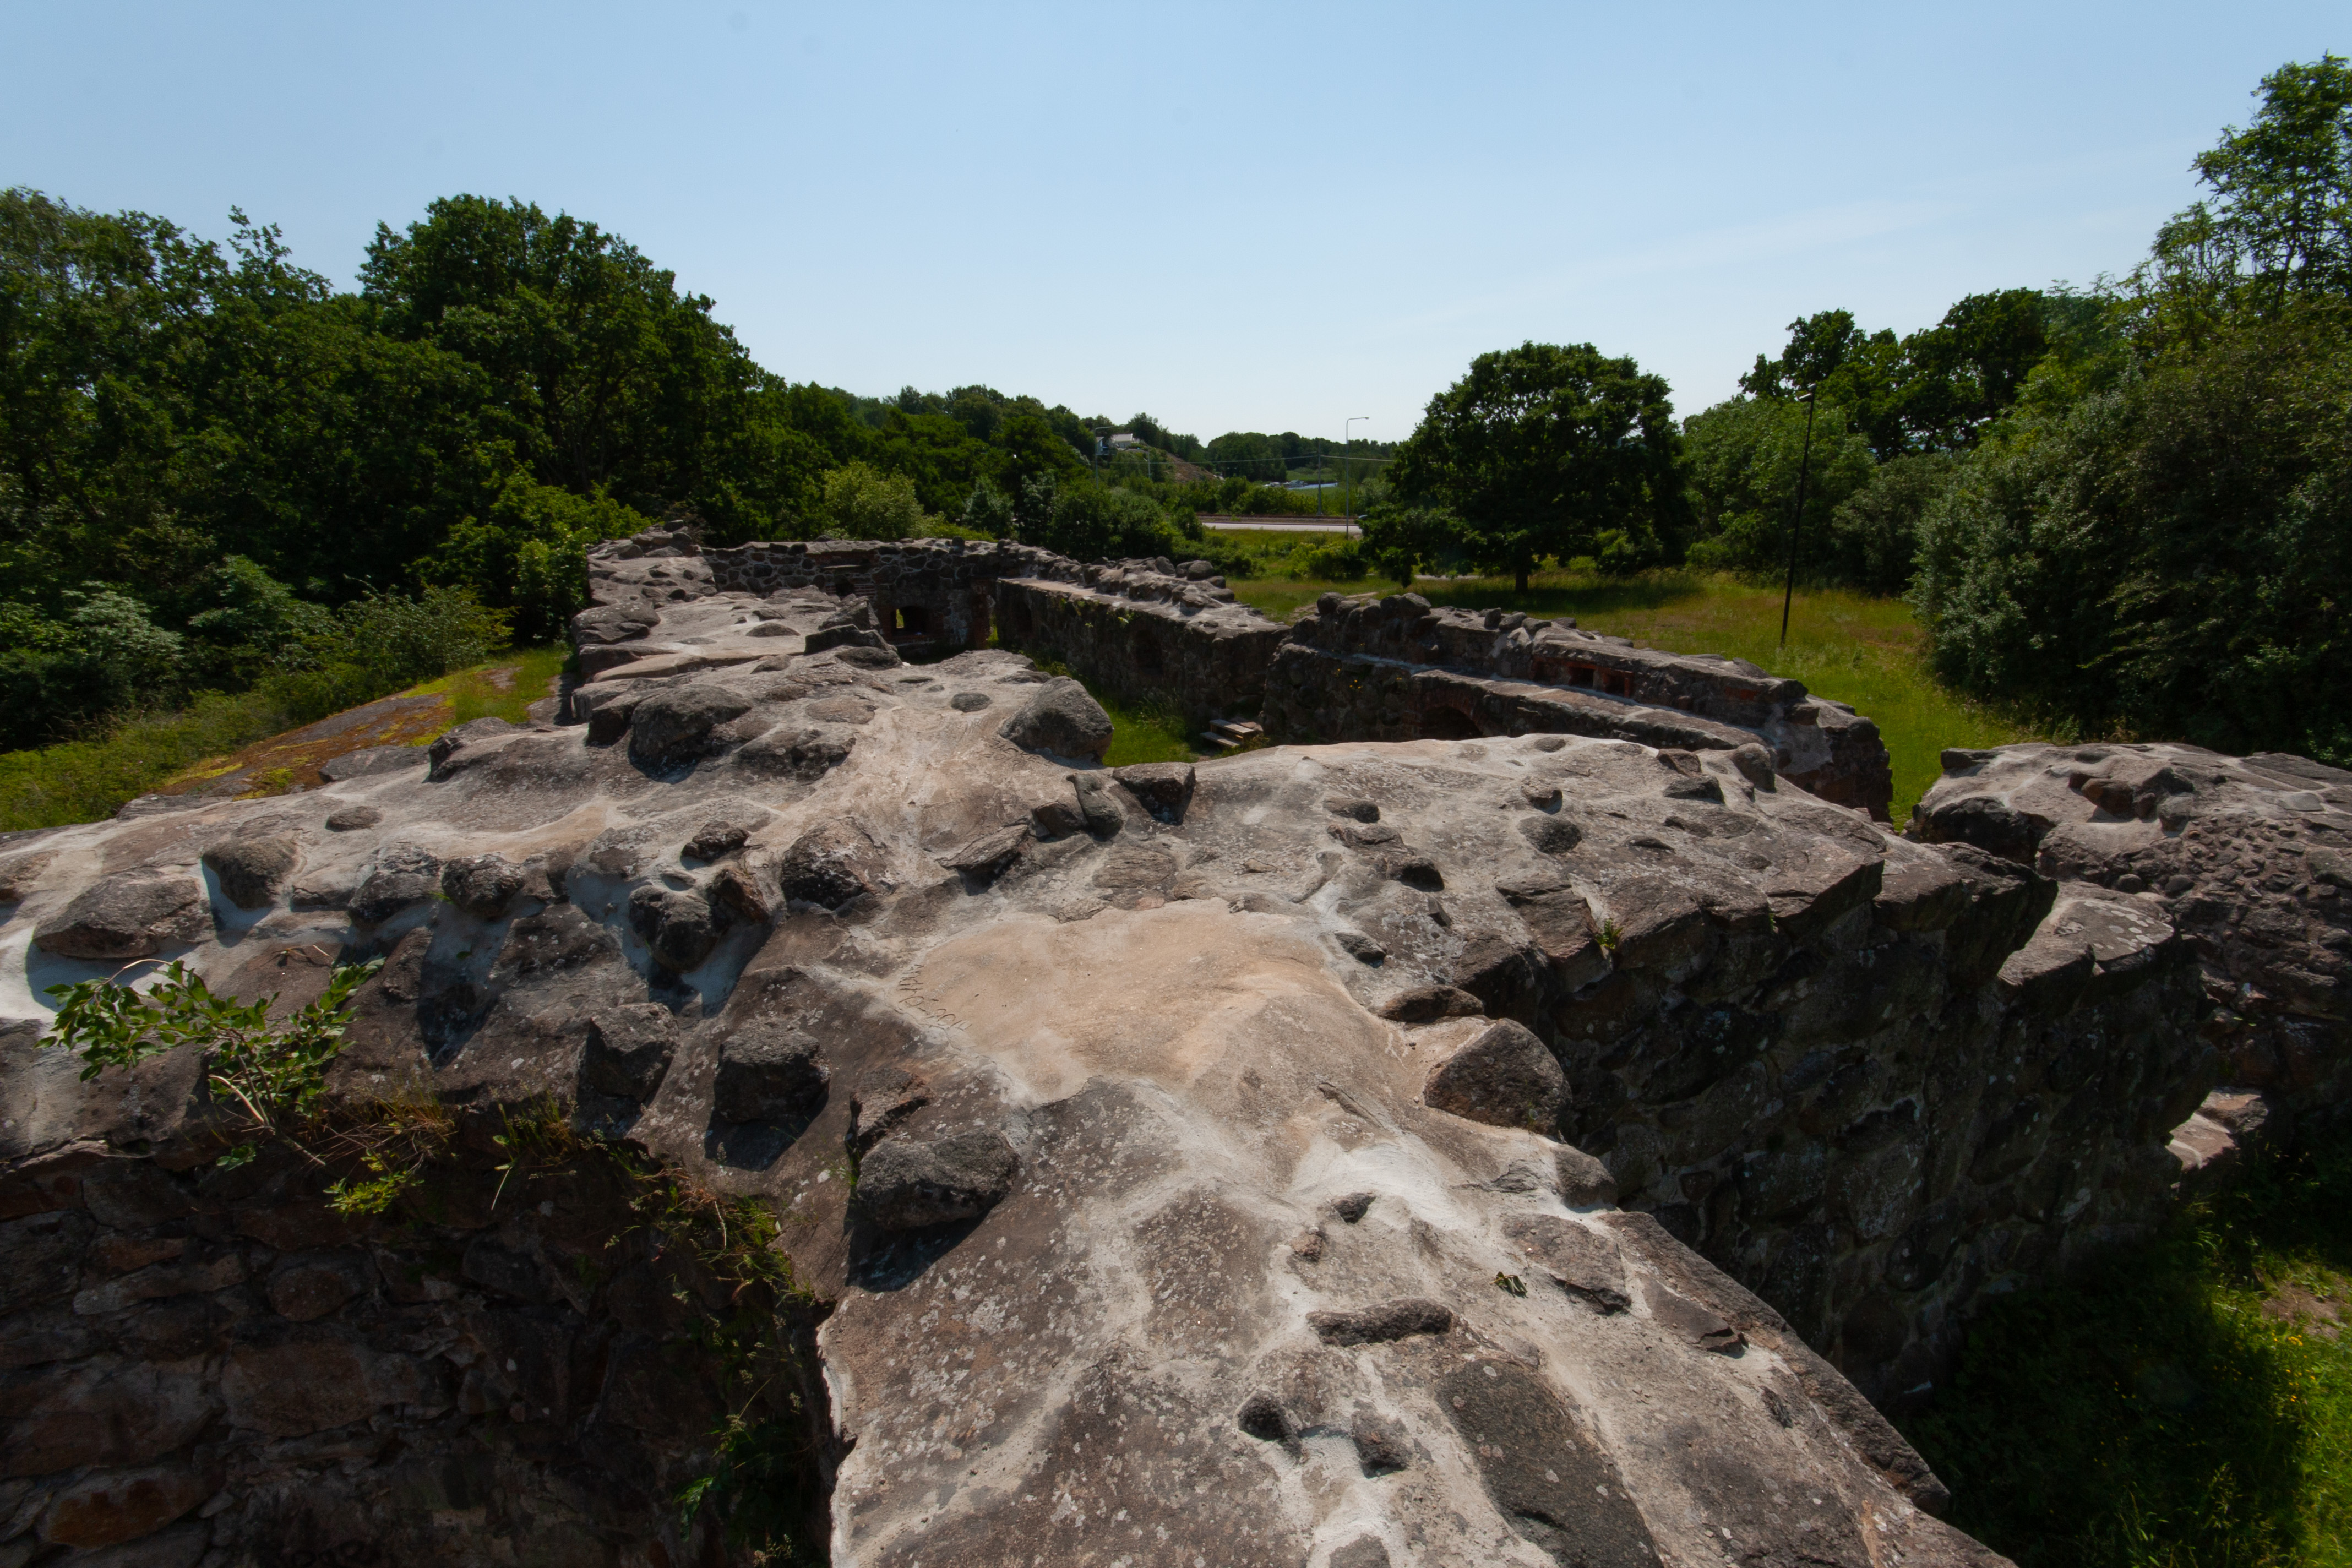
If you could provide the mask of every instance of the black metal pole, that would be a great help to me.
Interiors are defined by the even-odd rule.
[[[1785,648],[1793,595],[1793,584],[1799,558],[1799,543],[1809,475],[1810,444],[1817,402],[1814,393],[1807,393],[1808,415],[1801,458],[1801,469],[1794,512],[1791,522],[1790,552],[1780,645]]]

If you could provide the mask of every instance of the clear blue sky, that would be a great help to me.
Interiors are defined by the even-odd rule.
[[[1476,353],[1525,341],[1591,342],[1668,375],[1683,413],[1717,400],[1794,315],[1842,304],[1872,327],[1918,328],[1966,292],[2130,268],[2159,220],[2194,197],[2189,159],[2249,112],[2259,76],[2284,62],[2352,48],[2352,12],[2322,4],[1860,5],[814,5],[730,0],[664,5],[8,3],[0,5],[0,178],[96,208],[140,207],[217,237],[231,204],[283,226],[299,261],[348,281],[378,220],[405,225],[437,194],[514,195],[598,221],[676,271],[772,371],[874,394],[981,382],[1120,419],[1140,409],[1204,438],[1229,428],[1335,433],[1352,414],[1395,439]]]

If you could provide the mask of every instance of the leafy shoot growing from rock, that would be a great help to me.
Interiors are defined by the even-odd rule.
[[[278,1024],[269,1018],[276,994],[250,1004],[215,994],[180,960],[173,960],[146,993],[111,978],[47,987],[61,1005],[43,1046],[66,1049],[83,1060],[82,1079],[89,1080],[110,1067],[127,1069],[146,1058],[194,1043],[205,1052],[206,1083],[216,1101],[243,1110],[247,1135],[219,1158],[230,1169],[254,1158],[257,1136],[276,1137],[312,1119],[325,1087],[326,1068],[341,1049],[346,1024],[342,1012],[352,994],[381,966],[381,960],[336,967],[323,995]]]

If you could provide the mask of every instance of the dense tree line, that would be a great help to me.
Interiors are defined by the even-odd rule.
[[[1667,389],[1629,360],[1536,343],[1483,357],[1429,408],[1392,469],[1393,489],[1366,526],[1366,552],[1400,582],[1435,563],[1527,575],[1540,562],[1585,559],[1607,572],[1672,563],[1776,574],[1909,595],[1926,624],[1937,671],[1966,691],[2019,704],[2076,733],[2180,737],[2230,751],[2273,746],[2352,764],[2352,693],[2345,619],[2352,603],[2352,68],[2329,55],[2264,78],[2256,117],[2194,164],[2210,195],[2165,226],[2143,266],[2090,289],[2011,289],[1960,300],[1934,326],[1900,337],[1832,309],[1794,321],[1779,355],[1759,355],[1736,397],[1675,424],[1661,417]]]
[[[666,519],[697,525],[709,542],[979,529],[1090,552],[1169,549],[1184,508],[1167,484],[1094,483],[1095,438],[1108,422],[980,385],[878,400],[774,376],[756,364],[703,298],[596,225],[517,201],[447,197],[402,231],[380,226],[351,291],[294,264],[278,232],[236,214],[225,245],[143,213],[96,214],[25,189],[0,192],[0,745],[38,744],[124,710],[294,674],[335,669],[344,693],[436,670],[369,660],[388,640],[362,631],[390,613],[439,615],[457,628],[442,651],[475,648],[502,634],[546,639],[581,603],[587,545]],[[1192,507],[1250,500],[1244,482],[1195,488]],[[1160,446],[1198,455],[1202,444],[1138,418]]]

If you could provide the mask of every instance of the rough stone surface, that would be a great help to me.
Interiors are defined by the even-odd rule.
[[[1928,841],[1964,844],[2062,882],[2095,885],[2109,900],[2176,928],[2195,953],[2204,993],[2198,1030],[2218,1053],[2219,1094],[2257,1093],[2290,1122],[2310,1130],[2336,1121],[2352,1095],[2352,773],[2276,752],[2235,759],[2184,744],[2034,746],[1945,752],[1945,773],[1916,807],[1910,832]],[[2116,941],[2105,928],[2087,924],[2064,939],[2074,948]],[[2037,980],[2045,986],[2062,982],[2055,951]]]
[[[141,868],[121,872],[92,883],[62,909],[37,927],[33,941],[43,950],[60,958],[121,961],[152,956],[170,945],[192,942],[205,931],[207,896],[203,882],[192,876]]]
[[[202,857],[202,864],[214,872],[224,896],[237,908],[248,911],[273,904],[299,861],[299,847],[290,836],[270,835],[226,840],[209,847]]]
[[[1004,648],[899,665],[902,638],[972,641],[1007,578],[1119,602],[1158,631],[1233,613],[1206,577],[1149,563],[1094,574],[1016,547],[761,546],[698,555],[674,531],[597,548],[566,725],[478,732],[435,765],[56,830],[11,853],[0,1003],[0,1318],[13,1519],[114,1518],[142,1552],[458,1562],[744,1562],[711,1524],[679,1525],[675,1496],[707,1468],[722,1371],[691,1330],[729,1289],[646,1232],[627,1187],[543,1179],[509,1152],[546,1107],[720,1199],[759,1199],[823,1318],[805,1345],[812,1488],[835,1563],[1991,1562],[1931,1517],[1944,1489],[1875,1408],[1940,1375],[1972,1304],[2158,1224],[2173,1200],[2175,1130],[2250,1139],[2325,1098],[2329,897],[2345,870],[2326,778],[2221,759],[2189,814],[2061,819],[1984,756],[1962,765],[2028,827],[2029,855],[1899,838],[1807,785],[1866,736],[1832,709],[1721,660],[1685,664],[1486,618],[1318,608],[1309,663],[1400,682],[1362,738],[1257,748],[1175,773],[1077,768],[999,733],[1049,682]],[[320,1173],[279,1146],[222,1172],[193,1058],[174,1052],[89,1082],[37,1046],[44,985],[119,967],[43,942],[154,885],[182,889],[100,943],[177,942],[216,989],[299,1003],[326,984],[325,954],[386,960],[356,997],[331,1104],[433,1092],[455,1121],[415,1201],[382,1219],[334,1214]],[[278,836],[300,861],[268,906],[206,910],[200,858],[214,844]],[[2252,1035],[2318,1072],[2239,1106],[2204,1099]],[[1518,684],[1601,703],[1614,730],[1509,732]],[[2150,833],[2191,859],[2161,883],[2068,835]],[[520,878],[500,902],[450,868],[492,856]],[[1499,1121],[1440,1110],[1458,1064],[1465,1106],[1508,1079]],[[2249,1034],[2214,1033],[2216,963]],[[883,639],[809,651],[828,623]],[[1461,698],[1466,731],[1412,729]],[[651,704],[674,735],[635,751]],[[213,1489],[174,1514],[181,1477]]]
[[[1018,1169],[1018,1156],[1000,1133],[975,1130],[929,1141],[887,1137],[876,1145],[861,1163],[857,1205],[876,1224],[887,1230],[908,1230],[979,1217],[1003,1199]]]
[[[1108,749],[1113,735],[1113,723],[1101,707],[1078,680],[1064,678],[1050,681],[1030,697],[1022,709],[1005,721],[1000,732],[1014,744],[1024,749],[1073,759],[1099,759]]]
[[[1489,1125],[1548,1130],[1556,1127],[1567,1096],[1565,1077],[1555,1056],[1528,1028],[1505,1018],[1458,1048],[1432,1071],[1423,1091],[1423,1102],[1435,1109]]]

